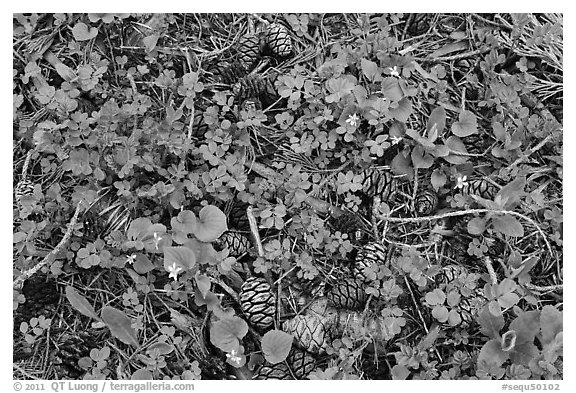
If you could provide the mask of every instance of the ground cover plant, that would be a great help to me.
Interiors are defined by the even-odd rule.
[[[14,14],[13,21],[13,157],[14,179],[13,230],[14,378],[25,379],[562,379],[563,241],[562,220],[563,16],[559,14]]]

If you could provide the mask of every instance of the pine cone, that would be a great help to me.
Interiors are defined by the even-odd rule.
[[[242,256],[247,253],[251,247],[251,243],[249,239],[244,235],[238,232],[231,231],[227,231],[215,242],[215,246],[221,250],[228,248],[229,252],[229,256],[233,257],[238,258]]]
[[[439,201],[437,193],[433,189],[429,188],[424,188],[419,190],[418,191],[414,201],[414,205],[416,212],[417,216],[427,216],[432,214],[437,209]]]
[[[15,199],[18,207],[20,209],[22,197],[30,195],[32,195],[34,191],[34,185],[30,180],[26,179],[21,179],[17,184],[14,191],[15,195]]]
[[[246,211],[248,204],[240,202],[236,203],[233,203],[230,208],[227,216],[228,220],[228,228],[234,228],[241,231],[249,230],[250,228],[248,219]]]
[[[205,122],[204,117],[204,110],[197,108],[196,108],[194,112],[193,129],[193,136],[199,138],[203,137],[205,133],[209,130],[209,125]]]
[[[14,313],[14,328],[17,330],[22,322],[28,322],[31,318],[36,317],[43,316],[47,318],[52,318],[61,296],[58,290],[55,280],[53,278],[49,278],[44,274],[38,273],[25,281],[22,288],[22,293],[26,299],[25,303],[21,304]]]
[[[397,186],[397,182],[391,172],[371,168],[369,168],[364,170],[361,174],[362,191],[368,198],[380,197],[381,202],[388,202],[395,193]]]
[[[364,290],[364,282],[356,279],[348,279],[337,283],[327,294],[327,297],[332,305],[338,309],[357,309],[363,307],[366,302],[367,296]]]
[[[220,83],[231,85],[235,83],[242,78],[246,76],[248,72],[244,66],[238,61],[231,62],[233,63],[223,62],[219,63],[214,66],[210,70],[214,76],[216,81]]]
[[[328,343],[328,329],[323,319],[315,315],[298,315],[284,322],[283,325],[283,330],[295,337],[296,343],[300,348],[315,354],[325,354]]]
[[[258,36],[250,34],[246,34],[239,40],[238,47],[238,54],[237,54],[239,63],[243,65],[246,70],[251,70],[254,65],[260,57],[261,50],[260,39]]]
[[[385,263],[386,259],[386,249],[380,243],[376,242],[372,242],[365,245],[358,253],[355,259],[355,263],[353,268],[354,276],[358,279],[365,280],[370,278],[366,276],[365,269],[370,267],[374,265],[381,265]]]
[[[50,354],[50,359],[54,369],[56,379],[79,379],[86,371],[79,367],[78,362],[81,358],[89,356],[91,350],[100,346],[102,342],[100,338],[103,333],[93,330],[81,331],[66,333],[59,339],[60,343],[56,345],[56,349]]]
[[[281,362],[274,365],[270,364],[264,364],[253,377],[254,380],[292,380],[294,379],[285,363]]]
[[[265,77],[255,74],[250,74],[240,79],[233,87],[233,92],[238,103],[241,103],[248,99],[257,99],[263,103],[267,103],[273,101],[275,96],[277,98],[277,93],[274,85],[275,75],[270,75]]]
[[[316,360],[308,353],[297,348],[293,347],[290,352],[287,358],[287,361],[296,379],[301,380],[307,377],[316,367]]]
[[[262,278],[250,277],[242,284],[240,294],[240,303],[242,310],[251,324],[260,329],[264,330],[273,325],[276,308],[276,300],[269,284]]]
[[[468,179],[465,183],[460,192],[464,195],[475,195],[488,200],[493,200],[499,190],[492,184],[482,177],[477,179]]]
[[[268,46],[274,55],[281,57],[286,57],[292,53],[292,45],[291,38],[287,30],[284,26],[274,23],[268,26],[266,34],[266,42]]]

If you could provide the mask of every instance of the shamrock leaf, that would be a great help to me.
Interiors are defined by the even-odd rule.
[[[459,115],[459,120],[452,124],[452,130],[453,134],[460,137],[465,137],[477,133],[477,120],[475,115],[471,112],[466,110],[462,110]]]
[[[85,41],[90,40],[96,37],[98,33],[98,29],[94,27],[88,27],[84,22],[79,22],[72,28],[72,32],[74,37],[77,41]]]

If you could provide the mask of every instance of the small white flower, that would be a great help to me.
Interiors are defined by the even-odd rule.
[[[347,121],[346,119],[346,123],[350,124],[351,126],[356,127],[359,119],[358,115],[355,112],[353,115],[349,115]]]
[[[240,365],[241,361],[241,357],[239,356],[237,356],[237,352],[236,350],[232,350],[231,353],[227,353],[226,356],[229,359],[234,363],[238,365]]]
[[[163,238],[159,236],[158,233],[154,232],[154,242],[156,250],[158,250],[158,247],[159,243],[162,239]]]
[[[398,69],[399,68],[395,65],[394,67],[391,67],[390,75],[395,77],[399,77],[400,75]]]
[[[467,176],[458,176],[457,179],[457,183],[455,187],[454,188],[462,189],[463,187],[467,185]]]
[[[393,136],[391,137],[392,145],[396,145],[397,144],[401,141],[402,141],[403,138],[398,136]]]
[[[133,254],[126,257],[126,263],[131,264],[133,264],[135,262],[136,256],[137,255]]]
[[[182,266],[177,266],[175,262],[174,261],[172,265],[168,267],[169,274],[169,278],[174,278],[174,281],[177,281],[178,275],[183,269]]]

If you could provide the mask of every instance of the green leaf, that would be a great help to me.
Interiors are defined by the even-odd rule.
[[[279,330],[272,330],[263,335],[261,346],[262,346],[262,350],[267,361],[273,364],[276,364],[285,360],[289,353],[294,339],[292,335]]]
[[[462,110],[459,115],[459,121],[452,123],[452,133],[457,136],[464,137],[477,133],[477,119],[475,115],[471,112],[467,110]]]
[[[171,226],[173,230],[181,231],[185,234],[193,233],[196,227],[197,223],[197,219],[194,213],[188,210],[183,210],[185,211],[180,212],[177,217],[173,217],[171,220]]]
[[[444,172],[438,169],[435,169],[432,174],[431,177],[431,183],[434,189],[437,191],[446,184],[447,180],[447,177]]]
[[[385,98],[393,102],[399,101],[405,96],[396,77],[388,77],[383,80],[381,87],[381,91]]]
[[[154,379],[153,374],[148,370],[144,369],[141,369],[137,370],[132,374],[130,379],[133,380],[152,380]]]
[[[499,317],[502,316],[502,310],[499,303],[496,301],[490,301],[488,304],[488,308],[490,312],[493,316]]]
[[[531,311],[523,312],[516,318],[510,324],[509,329],[515,331],[517,336],[516,340],[519,345],[526,342],[533,342],[535,337],[539,333],[540,327],[540,312],[535,310]]]
[[[132,320],[123,312],[115,308],[106,305],[101,312],[101,317],[111,331],[112,335],[124,343],[136,347],[136,348],[140,346],[135,330],[132,327]]]
[[[399,100],[397,108],[390,108],[389,111],[390,115],[395,119],[404,122],[406,122],[412,113],[412,102],[406,97]]]
[[[195,265],[196,261],[196,256],[193,251],[186,247],[179,246],[177,247],[166,247],[163,249],[164,253],[164,266],[167,271],[173,266],[180,267],[187,269],[191,268]]]
[[[406,176],[407,180],[412,180],[414,176],[414,170],[411,164],[411,159],[405,157],[403,152],[399,152],[393,159],[391,165],[391,169],[394,174],[399,176],[403,175]]]
[[[427,304],[432,306],[445,303],[446,297],[445,293],[441,290],[437,288],[432,291],[427,293],[425,297]]]
[[[449,316],[449,312],[447,308],[444,306],[438,305],[433,308],[432,312],[432,316],[437,320],[440,322],[445,322],[448,320]]]
[[[478,358],[478,363],[484,361],[489,365],[498,367],[502,365],[508,358],[508,353],[502,351],[501,347],[500,340],[496,339],[492,339],[486,342],[480,351]]]
[[[547,305],[542,308],[540,316],[540,323],[543,343],[547,344],[553,341],[558,334],[563,331],[563,313],[558,310],[553,306]]]
[[[505,323],[504,318],[501,314],[497,316],[490,311],[488,306],[484,306],[480,311],[478,317],[478,321],[480,325],[480,330],[484,335],[495,339],[500,337],[500,331],[504,326]]]
[[[499,122],[494,122],[492,125],[493,132],[496,139],[502,142],[505,142],[507,134],[502,124],[498,123]]]
[[[156,46],[158,41],[159,37],[158,35],[153,34],[143,38],[143,42],[145,46],[145,51],[148,53],[155,49]]]
[[[467,229],[470,235],[479,235],[483,233],[486,227],[486,221],[484,218],[476,217],[470,220],[467,225]]]
[[[207,294],[211,287],[211,282],[208,276],[202,275],[198,270],[195,275],[195,279],[198,289],[204,298]]]
[[[391,372],[393,380],[406,380],[406,379],[410,374],[410,370],[409,372],[408,368],[403,365],[396,365],[392,368]]]
[[[495,230],[505,235],[515,237],[524,237],[524,230],[522,225],[514,216],[507,214],[500,216],[495,216],[491,218],[491,222],[494,229]]]
[[[442,135],[446,124],[446,112],[443,107],[439,106],[434,109],[431,113],[428,119],[426,128],[428,137],[431,142],[434,142],[438,137]]]
[[[138,253],[134,262],[133,265],[134,270],[139,274],[143,275],[155,269],[155,265],[151,262],[147,255],[140,253]]]
[[[166,343],[164,342],[158,342],[151,345],[146,349],[147,353],[152,353],[156,350],[159,355],[167,355],[173,352],[174,350],[174,346]]]
[[[197,239],[203,242],[211,242],[219,238],[227,229],[226,216],[218,207],[211,205],[203,207],[199,213],[199,219],[193,233]]]
[[[497,194],[496,199],[499,195],[502,201],[501,204],[503,209],[511,210],[517,204],[521,201],[519,200],[526,195],[524,188],[526,184],[526,177],[520,177],[515,179],[511,182],[502,188]]]
[[[84,41],[92,39],[96,37],[98,33],[98,29],[94,27],[88,27],[84,22],[79,22],[72,28],[72,32],[75,40],[80,41]]]
[[[233,350],[238,350],[240,345],[239,340],[243,338],[248,332],[248,325],[244,320],[234,315],[233,317],[219,320],[213,323],[210,329],[210,339],[211,343],[220,349],[225,352],[230,352]]]
[[[380,73],[378,71],[378,67],[376,63],[366,59],[367,58],[362,58],[361,61],[361,67],[364,74],[370,81],[375,81],[377,76],[380,76]]]
[[[429,154],[425,151],[423,147],[418,145],[413,148],[411,156],[412,158],[412,162],[415,168],[430,168],[434,162],[434,158]]]
[[[81,295],[71,286],[66,286],[65,293],[68,300],[73,307],[82,314],[86,316],[94,319],[98,321],[101,320],[96,313],[92,306],[85,297]]]
[[[512,307],[517,304],[519,300],[519,296],[514,293],[506,293],[504,294],[498,298],[498,303],[502,308],[507,309]]]
[[[539,352],[538,348],[531,342],[518,343],[518,341],[512,350],[509,351],[509,357],[513,364],[519,364],[527,366],[536,358]]]

